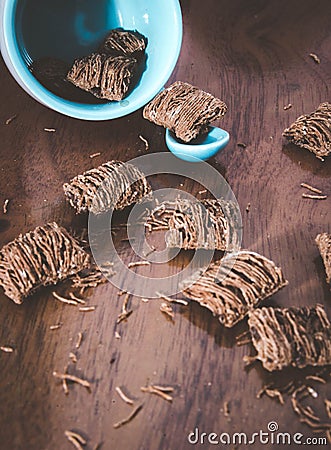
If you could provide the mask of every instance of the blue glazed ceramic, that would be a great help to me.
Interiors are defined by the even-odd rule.
[[[3,57],[9,70],[21,87],[35,99],[46,106],[65,115],[86,120],[108,120],[126,115],[145,105],[157,94],[167,81],[178,59],[182,37],[182,20],[179,0],[33,0],[0,0],[0,44]],[[72,102],[56,96],[41,85],[29,71],[27,65],[38,58],[49,56],[71,62],[78,57],[85,56],[97,48],[109,30],[118,27],[138,31],[148,38],[146,67],[138,84],[123,101],[91,104]]]
[[[172,153],[179,158],[191,162],[201,162],[201,160],[207,160],[213,156],[227,145],[229,141],[229,133],[221,128],[215,127],[209,127],[208,133],[188,143],[178,140],[174,134],[170,130],[166,129],[166,142],[167,146]]]

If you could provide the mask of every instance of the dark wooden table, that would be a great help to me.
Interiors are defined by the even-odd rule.
[[[169,322],[159,310],[160,302],[132,298],[133,313],[127,322],[115,325],[123,301],[110,282],[89,292],[88,305],[98,305],[94,312],[84,313],[54,300],[49,289],[42,290],[19,307],[0,293],[0,345],[11,345],[16,349],[12,354],[0,353],[0,448],[4,450],[49,450],[73,448],[64,436],[64,430],[75,430],[89,439],[86,448],[90,450],[100,442],[102,450],[182,450],[192,448],[186,436],[197,426],[201,432],[256,432],[267,429],[268,422],[275,421],[283,432],[301,432],[305,437],[314,435],[306,425],[300,424],[287,398],[285,405],[266,397],[256,400],[256,393],[270,378],[257,363],[246,370],[242,358],[251,352],[250,346],[236,347],[235,336],[245,329],[245,323],[230,331],[221,327],[217,319],[195,303],[188,306],[175,305],[175,323]],[[323,304],[331,317],[330,299],[322,263],[314,239],[317,233],[330,230],[330,180],[331,159],[321,162],[308,152],[283,143],[282,132],[299,114],[311,112],[323,101],[330,101],[331,69],[331,8],[329,0],[254,1],[182,0],[184,35],[180,58],[170,81],[183,80],[199,86],[224,100],[228,105],[228,112],[221,125],[232,135],[229,145],[210,162],[229,182],[239,202],[243,219],[243,246],[273,259],[282,268],[290,284],[268,301],[268,305],[295,306]],[[81,121],[62,116],[38,104],[20,89],[1,61],[0,84],[0,166],[1,200],[10,199],[8,213],[0,216],[0,244],[5,244],[18,235],[52,219],[79,232],[86,224],[86,218],[78,218],[64,200],[62,184],[76,174],[111,159],[128,160],[146,152],[138,134],[148,138],[151,152],[166,151],[162,130],[143,119],[141,111],[114,121],[99,123]],[[75,351],[79,362],[70,365],[68,371],[91,381],[92,393],[72,383],[69,395],[64,395],[61,385],[52,375],[53,370],[63,371],[70,351]],[[129,414],[133,408],[121,400],[114,389],[119,386],[138,403],[144,402],[143,409],[132,422],[115,430],[113,424]],[[174,386],[173,403],[140,391],[146,382]],[[316,186],[329,196],[324,202],[302,198],[301,181]],[[134,258],[128,244],[123,241],[120,254],[128,262]],[[81,347],[75,350],[78,332],[84,332]],[[320,57],[319,65],[309,55],[312,51]],[[50,330],[50,325],[63,322],[59,330]],[[255,448],[271,448],[270,444],[255,444]],[[7,126],[5,120],[14,115],[18,116]],[[92,160],[88,156],[97,152],[102,154]],[[224,402],[228,402],[229,416],[224,411]],[[196,448],[215,448],[210,443]],[[320,412],[324,409],[321,402],[315,409]],[[56,132],[45,132],[43,128],[54,128]],[[330,382],[323,389],[330,394]],[[191,182],[185,186],[195,193]],[[246,143],[246,149],[238,146],[238,142]],[[115,329],[122,336],[115,339]],[[291,102],[292,108],[283,110]]]

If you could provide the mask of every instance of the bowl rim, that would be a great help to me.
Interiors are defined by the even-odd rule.
[[[161,77],[157,79],[157,83],[152,84],[150,88],[145,90],[139,98],[132,100],[128,103],[126,99],[118,103],[118,108],[114,109],[107,109],[108,104],[87,104],[69,101],[61,98],[52,93],[39,83],[37,79],[32,75],[18,50],[15,28],[15,20],[16,8],[18,0],[12,1],[4,1],[0,7],[2,18],[0,41],[1,52],[7,67],[18,83],[27,93],[40,103],[64,115],[79,119],[97,121],[101,121],[119,118],[127,115],[137,110],[147,104],[164,86],[173,71],[178,60],[181,48],[183,29],[181,8],[179,0],[166,0],[173,12],[173,22],[177,45]]]

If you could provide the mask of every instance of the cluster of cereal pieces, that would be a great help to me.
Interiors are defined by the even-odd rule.
[[[147,215],[145,225],[151,232],[160,228],[170,230],[166,235],[166,244],[168,248],[178,247],[184,250],[197,249],[216,249],[229,252],[226,256],[213,262],[203,271],[193,275],[193,280],[185,280],[180,287],[185,298],[197,302],[211,311],[225,327],[232,327],[247,316],[252,342],[257,352],[256,358],[261,361],[265,369],[272,371],[291,365],[297,367],[326,365],[331,363],[331,325],[321,304],[311,308],[257,308],[260,303],[288,284],[281,269],[270,260],[260,254],[246,250],[231,253],[231,246],[236,247],[234,205],[223,199],[212,199],[199,202],[179,198],[160,203]],[[7,296],[18,304],[41,286],[57,283],[82,271],[91,265],[91,257],[66,230],[55,223],[50,223],[18,237],[0,250],[0,282]],[[117,161],[111,161],[75,177],[63,186],[66,197],[77,213],[88,212],[99,214],[112,209],[121,209],[147,198],[152,191],[143,173],[131,164]],[[317,236],[316,240],[325,265],[328,284],[331,276],[331,235],[324,233]]]
[[[127,31],[120,29],[113,29],[104,41],[97,52],[75,60],[67,75],[67,80],[79,88],[92,94],[96,97],[112,101],[120,101],[128,94],[133,78],[138,75],[139,69],[144,62],[147,39],[137,32]]]
[[[0,284],[4,289],[6,295],[16,303],[20,303],[40,287],[48,285],[54,285],[87,269],[94,269],[89,253],[83,249],[79,241],[69,234],[67,230],[53,222],[42,226],[40,226],[8,243],[0,251]],[[139,169],[130,164],[116,161],[111,161],[74,178],[70,184],[65,184],[64,189],[66,197],[79,213],[89,210],[96,214],[106,211],[112,206],[116,209],[121,209],[144,198],[152,190],[145,177]],[[117,202],[113,204],[115,198]]]
[[[288,284],[280,268],[267,258],[257,253],[246,250],[229,253],[224,257],[210,264],[202,274],[200,270],[189,279],[184,281],[180,287],[185,298],[197,302],[211,311],[224,327],[232,327],[248,316],[249,333],[257,354],[255,358],[261,361],[265,369],[272,371],[291,366],[302,368],[308,365],[321,366],[331,364],[331,325],[321,304],[310,308],[257,308],[260,303]],[[168,248],[177,247],[187,250],[199,248],[225,250],[231,249],[231,242],[235,244],[234,210],[231,203],[222,199],[204,200],[196,204],[186,199],[177,199],[172,202],[167,201],[159,204],[151,211],[145,222],[150,231],[167,228],[166,243]],[[326,268],[328,283],[331,275],[331,235],[324,233],[315,238]],[[209,234],[213,236],[213,243],[208,238]]]
[[[146,57],[145,51],[148,39],[136,31],[129,31],[122,29],[113,29],[109,33],[97,51],[89,55],[76,59],[70,67],[66,62],[52,57],[45,57],[37,59],[32,63],[29,69],[38,80],[49,90],[59,96],[74,101],[91,103],[96,101],[95,97],[104,101],[119,101],[126,97],[130,91],[136,84],[145,67]]]

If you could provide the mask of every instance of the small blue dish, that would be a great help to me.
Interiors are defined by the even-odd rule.
[[[183,141],[177,139],[174,133],[167,129],[165,134],[166,144],[169,150],[177,157],[183,160],[191,162],[199,162],[202,160],[207,160],[213,156],[227,145],[230,137],[228,132],[220,128],[210,126],[208,133],[188,143],[184,143]]]

